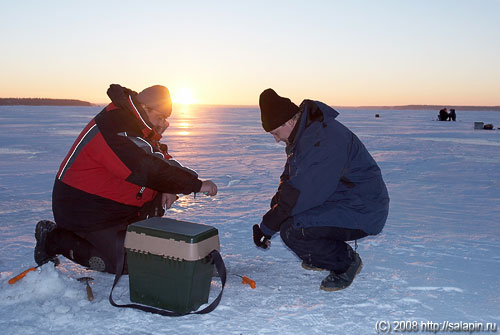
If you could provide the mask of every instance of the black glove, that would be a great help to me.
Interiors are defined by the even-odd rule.
[[[162,203],[162,193],[158,192],[157,196],[151,201],[144,204],[142,208],[140,208],[139,213],[138,220],[143,220],[147,218],[157,217],[161,217],[164,215],[165,211],[163,208]]]
[[[270,236],[268,236],[264,235],[259,226],[260,225],[255,224],[253,227],[253,239],[256,246],[261,248],[263,249],[267,249],[268,247],[268,241],[270,240]]]

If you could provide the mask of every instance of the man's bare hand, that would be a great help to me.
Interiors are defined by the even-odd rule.
[[[213,196],[217,194],[217,185],[210,180],[205,180],[207,181],[202,181],[202,185],[200,191],[200,192],[205,194],[209,196]]]
[[[164,209],[169,209],[172,205],[179,197],[175,194],[162,193],[162,207],[166,208]]]

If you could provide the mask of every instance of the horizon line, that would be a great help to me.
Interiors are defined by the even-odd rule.
[[[468,105],[446,104],[411,104],[389,105],[334,105],[326,104],[334,108],[345,109],[403,109],[407,108],[426,109],[447,108],[464,109],[471,108],[492,109],[500,111],[500,105]],[[90,107],[98,107],[107,105],[111,102],[94,103],[78,99],[52,98],[0,98],[0,105],[8,105],[1,103],[1,100],[15,99],[18,100],[42,100],[65,101],[76,101],[90,104]],[[259,104],[235,104],[213,103],[195,103],[189,104],[175,103],[174,101],[173,106],[213,106],[258,108]]]

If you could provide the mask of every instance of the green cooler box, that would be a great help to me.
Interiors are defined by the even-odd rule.
[[[130,301],[169,310],[179,313],[187,313],[195,310],[208,301],[209,294],[214,265],[210,263],[206,256],[214,249],[219,250],[218,230],[213,227],[206,225],[180,221],[172,219],[155,217],[129,225],[124,243],[126,250],[129,275],[130,291]]]

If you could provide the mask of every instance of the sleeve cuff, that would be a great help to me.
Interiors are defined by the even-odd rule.
[[[194,193],[199,193],[201,189],[202,185],[202,181],[198,179],[195,181],[194,188]]]
[[[260,228],[263,234],[267,236],[272,237],[273,235],[277,233],[277,231],[272,230],[265,225],[261,223],[260,226]]]

